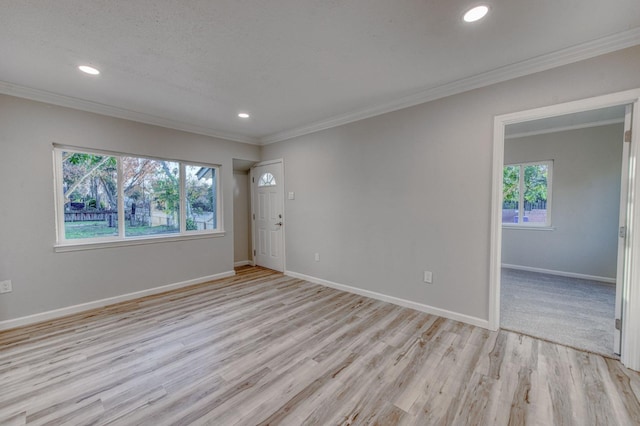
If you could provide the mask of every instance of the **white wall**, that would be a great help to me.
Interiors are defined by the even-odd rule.
[[[616,274],[622,149],[624,128],[623,123],[505,140],[505,164],[554,159],[552,183],[552,205],[551,216],[553,231],[544,231],[503,228],[502,263],[508,264],[602,277],[615,278]]]
[[[488,320],[491,176],[493,116],[640,87],[640,46],[372,118],[263,147],[263,160],[285,158],[285,191],[296,191],[296,200],[286,201],[287,230],[286,235],[287,270],[464,314],[484,320]],[[422,283],[424,269],[433,271],[433,285]],[[314,252],[320,252],[321,262],[314,262]]]
[[[248,261],[252,259],[251,252],[251,232],[250,209],[250,197],[249,178],[248,171],[233,171],[233,188],[234,202],[233,206],[234,222],[234,262]]]
[[[233,270],[233,190],[232,157],[260,160],[258,147],[98,115],[21,99],[0,95],[0,280],[9,279],[13,280],[13,292],[0,295],[0,321],[15,318],[229,271]],[[53,248],[55,241],[52,147],[53,142],[82,147],[102,149],[128,153],[221,164],[224,225],[227,233],[224,237],[62,253],[55,253]]]

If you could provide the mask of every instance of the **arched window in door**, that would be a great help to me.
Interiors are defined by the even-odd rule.
[[[259,187],[271,186],[275,186],[276,182],[275,178],[271,173],[267,172],[262,175],[259,179],[258,184]]]

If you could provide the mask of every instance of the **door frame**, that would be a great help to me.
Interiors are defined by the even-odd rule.
[[[498,330],[500,325],[500,299],[502,244],[502,212],[504,147],[505,127],[510,124],[546,118],[561,115],[627,104],[633,104],[631,142],[629,156],[629,171],[627,215],[627,232],[625,244],[625,271],[622,281],[622,299],[621,362],[630,369],[640,371],[640,232],[636,232],[634,225],[640,223],[640,205],[636,206],[633,200],[640,200],[640,127],[640,88],[555,105],[495,116],[494,123],[491,213],[489,323],[490,330]]]
[[[282,242],[283,274],[286,270],[286,222],[285,201],[285,167],[283,158],[278,158],[280,159],[267,160],[256,163],[251,167],[249,176],[250,180],[250,208],[251,220],[252,242],[252,264],[256,266],[256,244],[255,213],[255,208],[254,197],[255,193],[254,184],[254,171],[256,167],[280,163],[282,171],[282,216],[283,214],[282,221]]]
[[[614,326],[614,353],[620,355],[621,349],[621,344],[622,330],[617,328],[618,319],[623,320],[623,315],[622,302],[624,286],[624,278],[626,273],[625,266],[628,260],[626,257],[627,252],[626,245],[626,232],[629,201],[629,171],[630,145],[623,140],[623,146],[621,180],[620,184],[621,186],[619,207],[618,234],[616,275],[615,312],[616,323]],[[631,105],[627,105],[625,109],[623,127],[624,125],[624,132],[631,131],[633,108]],[[624,236],[621,236],[621,232],[624,232]]]

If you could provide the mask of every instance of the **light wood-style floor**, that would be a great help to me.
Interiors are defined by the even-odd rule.
[[[239,268],[237,276],[0,334],[0,424],[129,425],[211,424],[218,425],[290,424],[353,425],[357,424],[476,425],[526,424],[537,425],[632,425],[640,421],[640,375],[621,366],[620,362],[508,332],[494,332],[298,280],[262,268]]]

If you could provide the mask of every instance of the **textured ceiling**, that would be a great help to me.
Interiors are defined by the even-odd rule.
[[[492,9],[485,20],[467,25],[460,20],[463,12],[477,1],[449,0],[191,0],[173,1],[146,0],[124,1],[58,0],[54,1],[0,0],[0,77],[5,93],[27,88],[106,106],[133,113],[140,113],[183,128],[248,141],[272,140],[296,129],[311,128],[316,123],[374,108],[416,93],[618,33],[633,33],[638,45],[640,41],[640,0],[494,0],[486,2]],[[102,70],[99,78],[80,74],[75,67],[86,62]],[[235,116],[240,111],[249,111],[253,117],[243,121]]]

